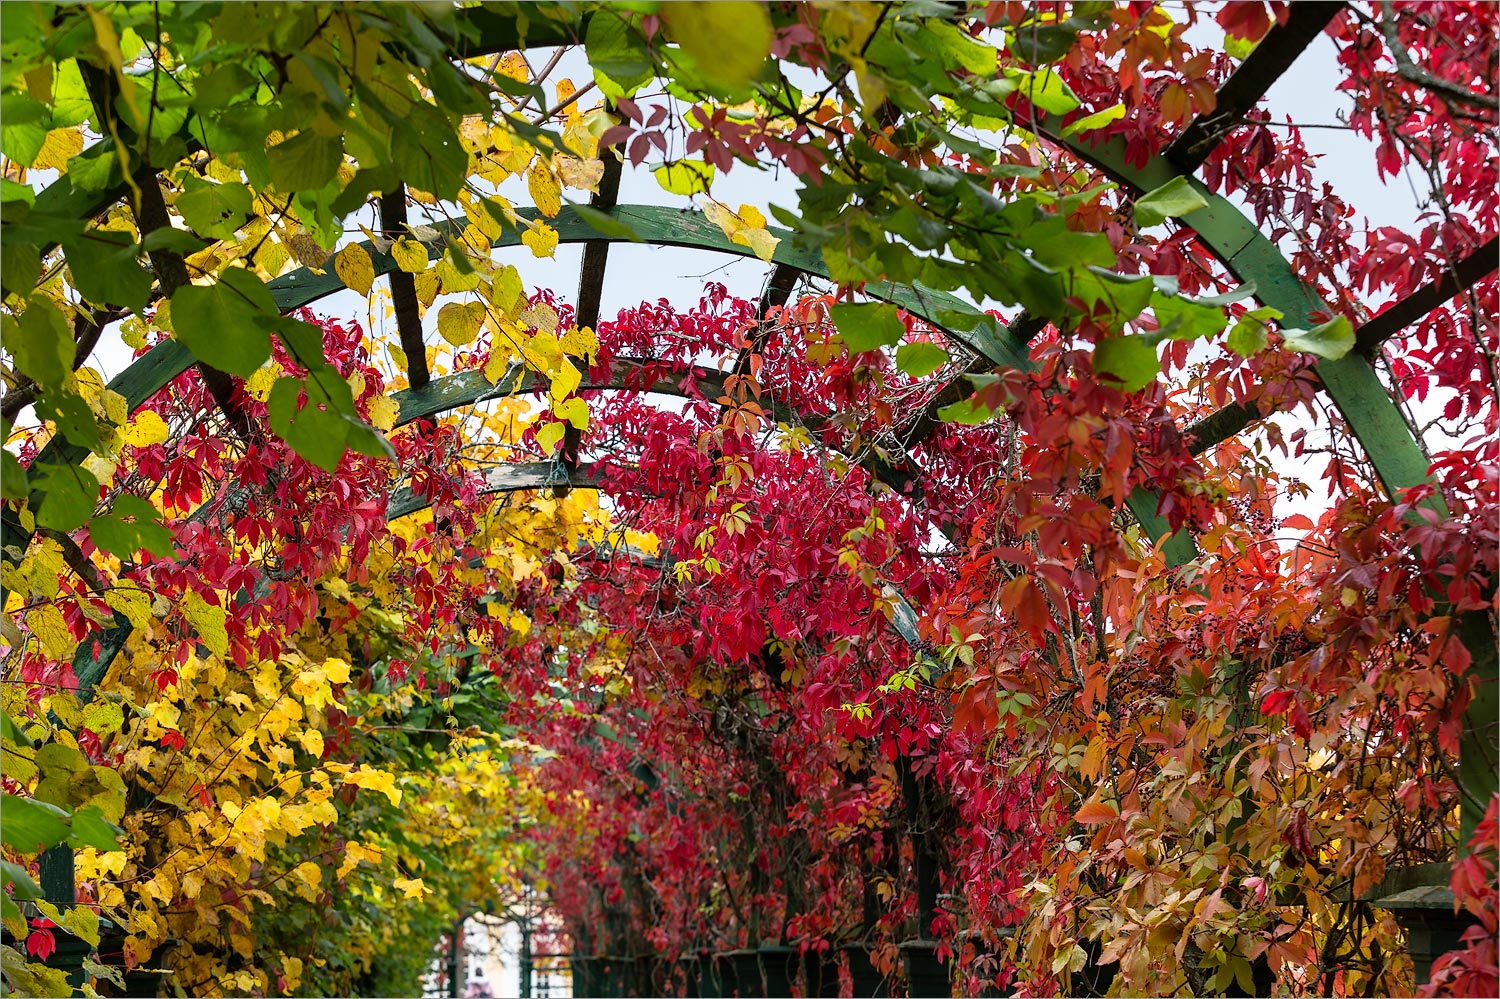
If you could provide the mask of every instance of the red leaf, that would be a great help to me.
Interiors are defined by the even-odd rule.
[[[1268,694],[1263,698],[1260,708],[1262,714],[1269,716],[1276,716],[1284,714],[1291,706],[1294,700],[1294,692],[1285,690],[1279,690]]]

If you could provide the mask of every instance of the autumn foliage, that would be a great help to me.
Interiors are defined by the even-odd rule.
[[[693,994],[710,957],[752,950],[796,955],[787,988],[852,990],[861,968],[917,995],[915,960],[928,958],[957,994],[1478,995],[1496,992],[1495,580],[1500,552],[1500,426],[1496,281],[1496,16],[1490,5],[816,4],[611,5],[5,5],[4,42],[4,982],[15,994],[413,995],[470,913],[540,897],[565,924],[573,955],[635,968],[629,990]],[[1299,122],[1273,118],[1244,81],[1323,34],[1338,54],[1320,50],[1382,177],[1429,193],[1412,227],[1372,226],[1315,172]],[[774,266],[759,297],[710,280],[695,303],[643,286],[600,304],[598,281],[638,240],[716,250]],[[1398,893],[1413,886],[1461,932],[1441,956],[1418,953]],[[796,179],[795,209],[743,203],[723,190],[757,165]],[[584,288],[522,276],[582,242]],[[644,181],[673,206],[622,204]],[[347,288],[368,307],[320,301]]]

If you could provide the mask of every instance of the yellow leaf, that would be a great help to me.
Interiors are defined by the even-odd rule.
[[[45,141],[32,166],[37,169],[51,169],[66,172],[69,159],[82,151],[84,141],[81,130],[77,127],[54,129],[47,133]]]
[[[442,306],[438,313],[437,328],[440,335],[456,348],[472,343],[477,337],[486,315],[485,305],[481,302],[455,303],[451,302]]]
[[[305,750],[315,757],[321,759],[324,749],[324,740],[320,731],[313,728],[307,728],[300,731],[297,736],[300,743]]]
[[[575,326],[567,330],[561,339],[561,345],[564,352],[572,356],[587,360],[591,365],[599,348],[598,338],[594,330],[587,326],[580,328]]]
[[[747,204],[742,204],[737,215],[749,226],[753,228],[762,229],[766,227],[767,222],[763,214],[754,206]]]
[[[273,362],[269,365],[256,370],[244,383],[246,393],[264,403],[268,399],[270,391],[281,374],[283,369]]]
[[[536,439],[544,454],[550,454],[555,450],[565,434],[567,425],[561,422],[553,422],[547,424],[537,431]]]
[[[531,337],[523,347],[523,353],[528,364],[540,372],[554,372],[562,364],[564,356],[557,338],[549,332],[541,331]]]
[[[406,236],[402,236],[391,246],[390,253],[400,269],[408,273],[419,274],[425,269],[429,259],[427,247],[423,244]]]
[[[115,587],[106,591],[104,595],[105,603],[112,609],[118,611],[126,616],[134,628],[140,630],[148,627],[152,619],[151,596],[143,590],[120,587]]]
[[[471,222],[460,234],[459,241],[469,252],[471,256],[487,258],[493,243],[492,239],[481,226]]]
[[[441,293],[446,294],[464,293],[475,290],[484,280],[478,270],[471,270],[465,274],[451,261],[451,251],[439,259],[436,270],[440,280]]]
[[[323,668],[330,682],[336,684],[343,684],[349,681],[351,670],[350,664],[345,660],[335,657],[329,657],[323,664]]]
[[[583,398],[574,397],[568,399],[560,405],[555,406],[554,414],[558,419],[566,421],[580,431],[587,430],[589,424],[590,414],[587,402]]]
[[[531,249],[535,257],[542,258],[552,257],[559,242],[559,236],[556,230],[544,222],[538,220],[522,234],[521,241]]]
[[[289,873],[297,884],[296,893],[311,902],[317,902],[322,885],[322,868],[316,862],[308,861],[300,864]]]
[[[31,631],[38,639],[46,656],[54,661],[63,661],[71,658],[77,644],[73,639],[60,610],[52,603],[32,609],[25,619]]]
[[[780,240],[766,231],[764,216],[751,205],[742,205],[739,214],[733,211],[727,206],[710,198],[704,208],[705,216],[721,228],[730,242],[748,247],[763,261],[770,262]]]
[[[557,217],[561,207],[560,188],[549,163],[538,157],[529,170],[527,175],[529,192],[537,209],[547,218]]]
[[[415,290],[420,304],[424,307],[430,306],[434,300],[438,291],[441,280],[437,270],[433,269],[417,274],[414,279]]]
[[[505,229],[497,215],[503,218],[508,218],[514,213],[507,199],[497,196],[494,196],[465,204],[465,212],[472,225],[478,228],[490,243],[504,234]]]
[[[298,987],[301,983],[304,967],[303,961],[295,956],[282,956],[281,962],[282,976],[285,980],[288,994],[296,994]]]
[[[391,431],[399,414],[399,407],[393,399],[382,396],[371,401],[368,408],[368,416],[372,425],[381,430],[387,432]]]
[[[596,158],[582,159],[564,154],[559,154],[555,159],[555,164],[563,184],[567,187],[597,193],[598,186],[604,174],[604,165],[602,160]]]
[[[520,52],[514,51],[504,54],[497,68],[500,73],[520,82],[527,82],[530,78],[530,70],[526,61]]]
[[[365,767],[346,775],[345,782],[365,789],[378,791],[386,795],[393,805],[400,805],[402,791],[395,787],[394,776],[390,773]]]
[[[146,447],[154,444],[163,443],[169,438],[169,430],[164,420],[153,410],[140,410],[122,432],[122,438],[126,444],[135,447]]]
[[[208,604],[197,592],[190,590],[184,594],[181,607],[184,618],[192,625],[202,643],[220,657],[228,653],[228,639],[225,625],[227,614],[223,608]]]
[[[418,879],[397,878],[393,882],[393,886],[402,891],[407,899],[419,898],[432,893],[431,889],[426,888],[422,880]]]
[[[515,355],[508,345],[497,343],[483,370],[483,376],[492,385],[497,384],[506,374]]]
[[[363,246],[352,243],[339,252],[335,260],[335,271],[346,286],[362,295],[369,295],[375,277],[372,259]]]
[[[776,248],[781,240],[764,229],[747,228],[736,235],[731,241],[748,246],[760,260],[768,263],[773,260]]]
[[[337,878],[342,879],[362,861],[367,861],[376,865],[380,864],[383,854],[379,847],[368,847],[356,842],[351,842],[346,845],[345,858],[342,862],[337,872]]]
[[[558,312],[545,302],[539,302],[524,311],[518,318],[523,322],[542,333],[555,334],[559,320]]]
[[[93,947],[98,947],[100,938],[98,912],[84,905],[71,906],[62,919],[62,927]]]
[[[556,371],[552,376],[549,392],[552,403],[555,407],[560,402],[573,394],[581,384],[582,376],[575,366],[568,360],[562,359]]]
[[[513,265],[507,264],[495,273],[490,286],[481,289],[482,293],[487,293],[492,304],[502,312],[508,315],[514,314],[518,307],[524,303],[524,286],[518,270]]]

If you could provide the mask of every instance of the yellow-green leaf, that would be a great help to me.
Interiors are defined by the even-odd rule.
[[[364,247],[358,244],[350,244],[340,251],[335,260],[335,271],[346,286],[362,295],[369,295],[375,277],[372,259]],[[423,250],[424,258],[423,262],[425,267],[425,250]]]
[[[429,260],[427,247],[419,241],[403,236],[392,245],[390,253],[400,269],[408,273],[417,274],[422,272],[426,267]]]
[[[473,342],[477,337],[486,316],[486,308],[483,302],[470,302],[464,303],[450,302],[441,307],[438,314],[437,329],[440,335],[455,347],[464,346]]]

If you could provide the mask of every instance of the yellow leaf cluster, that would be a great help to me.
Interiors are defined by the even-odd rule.
[[[722,230],[732,243],[748,247],[762,261],[771,262],[780,240],[766,230],[766,221],[764,215],[752,205],[742,204],[738,212],[733,211],[729,206],[709,198],[704,207],[705,216]]]

